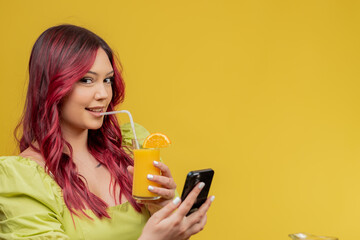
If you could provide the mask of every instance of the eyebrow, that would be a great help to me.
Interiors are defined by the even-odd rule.
[[[97,73],[92,71],[88,71],[88,73],[93,74],[97,76],[100,74]],[[108,75],[114,73],[113,69],[112,71],[109,72],[105,75]]]

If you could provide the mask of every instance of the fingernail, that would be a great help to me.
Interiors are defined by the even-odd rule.
[[[180,199],[181,198],[177,197],[173,200],[173,204],[177,205],[180,201]]]
[[[201,182],[198,187],[200,188],[198,189],[202,189],[205,185],[205,183],[203,182]]]
[[[213,202],[215,198],[215,196],[212,196],[210,199],[211,202]]]
[[[147,175],[147,179],[153,179],[155,177],[153,175],[149,174]]]
[[[148,190],[151,190],[149,191],[154,190],[154,187],[152,186],[148,186]]]
[[[157,161],[153,161],[154,164],[157,165],[160,163]]]

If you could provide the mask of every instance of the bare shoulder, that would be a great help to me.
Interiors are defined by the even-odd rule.
[[[43,156],[32,148],[30,147],[28,148],[19,154],[19,156],[26,158],[29,158],[37,163],[43,167],[45,166],[45,162]]]

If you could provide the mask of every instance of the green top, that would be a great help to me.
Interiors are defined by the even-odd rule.
[[[139,237],[146,222],[150,216],[149,212],[144,208],[141,213],[136,212],[129,202],[107,208],[107,210],[112,219],[104,218],[100,219],[95,216],[91,210],[87,209],[85,212],[95,220],[90,220],[84,216],[78,217],[74,214],[75,227],[70,212],[64,202],[61,189],[53,179],[45,172],[43,168],[31,159],[18,156],[9,156],[7,157],[0,157],[0,239],[68,239],[105,240],[110,239],[133,240]],[[123,141],[129,141],[133,135],[127,124],[122,127]],[[136,130],[138,138],[144,138],[149,134],[142,126],[136,125]]]

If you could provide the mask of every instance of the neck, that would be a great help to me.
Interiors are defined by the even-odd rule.
[[[83,155],[83,154],[88,152],[87,144],[88,138],[88,129],[75,131],[72,129],[62,128],[62,131],[63,137],[71,146],[73,150],[73,156],[80,155],[78,154]],[[68,149],[64,150],[69,154]]]
[[[87,142],[88,144],[88,129],[80,129],[66,128],[64,125],[62,128],[62,133],[64,138],[71,146],[73,150],[72,160],[76,164],[79,171],[79,172],[83,172],[91,166],[90,168],[94,168],[94,167],[98,166],[99,162],[89,153]],[[65,148],[65,152],[69,153],[68,149]]]

